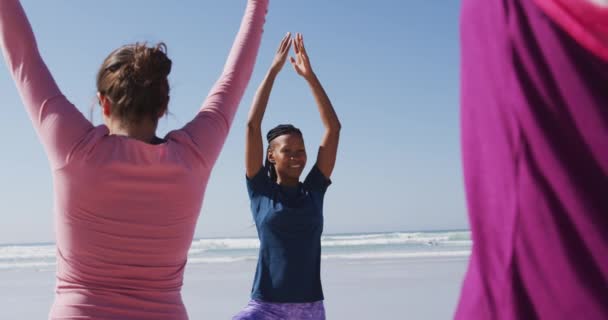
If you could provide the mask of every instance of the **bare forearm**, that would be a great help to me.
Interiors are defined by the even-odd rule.
[[[257,129],[261,128],[261,123],[267,107],[269,99],[277,74],[276,72],[271,69],[266,75],[257,91],[251,108],[249,113],[247,126],[250,128],[254,128]]]
[[[246,161],[246,173],[249,178],[251,178],[259,171],[262,166],[263,160],[263,147],[261,127],[261,123],[267,106],[274,82],[276,78],[277,72],[273,72],[272,67],[265,77],[257,91],[251,108],[249,113],[246,131],[246,145],[245,149]]]
[[[307,81],[310,87],[318,107],[321,118],[326,130],[334,132],[338,132],[341,128],[341,124],[333,107],[330,100],[316,75],[313,75],[307,79]]]

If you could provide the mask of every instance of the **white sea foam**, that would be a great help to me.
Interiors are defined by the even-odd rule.
[[[330,260],[333,259],[350,259],[354,260],[365,259],[394,259],[417,258],[453,257],[467,257],[471,254],[469,250],[462,250],[460,251],[434,251],[412,252],[369,252],[359,253],[337,254],[322,255],[322,259]]]
[[[349,236],[328,236],[323,239],[323,246],[327,247],[338,246],[359,246],[382,245],[405,245],[409,244],[420,245],[429,245],[433,246],[440,245],[470,245],[470,240],[467,239],[468,233],[463,234],[459,233],[390,233],[386,234],[359,235]]]
[[[258,256],[251,255],[247,255],[249,256],[229,257],[231,256],[219,257],[203,257],[189,258],[188,261],[189,264],[193,264],[216,263],[230,263],[246,261],[256,260]]]
[[[54,267],[56,264],[54,260],[52,261],[24,261],[4,262],[0,262],[0,270],[12,269],[31,268],[45,268]]]
[[[470,233],[466,231],[461,232],[456,232],[404,233],[402,232],[354,235],[337,235],[323,236],[322,241],[323,247],[344,247],[361,246],[384,245],[406,245],[410,244],[435,246],[439,245],[456,246],[464,246],[471,245]],[[259,240],[256,238],[226,238],[224,239],[200,239],[194,241],[189,253],[194,254],[212,250],[234,250],[259,249]]]
[[[322,238],[322,245],[324,249],[323,259],[395,259],[425,257],[454,257],[468,256],[471,244],[470,234],[467,230],[462,232],[425,232],[411,233],[403,232],[368,234],[336,235],[327,235]],[[192,243],[188,256],[189,263],[195,264],[204,263],[230,263],[257,259],[257,253],[260,241],[256,238],[216,238],[214,239],[195,239]],[[0,246],[0,269],[39,268],[55,267],[55,244],[41,244],[39,245],[14,245]]]
[[[236,250],[255,249],[259,248],[259,240],[256,238],[225,238],[221,239],[198,239],[193,241],[189,254],[193,254],[202,252],[210,250]]]
[[[0,261],[5,258],[10,259],[21,259],[44,258],[51,258],[51,259],[55,257],[55,246],[50,244],[44,244],[42,245],[13,246],[0,246]]]

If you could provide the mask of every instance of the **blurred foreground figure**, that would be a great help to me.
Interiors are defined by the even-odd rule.
[[[462,142],[466,192],[474,246],[455,319],[608,319],[608,8],[599,0],[586,2],[582,0],[464,0],[461,21],[462,76],[461,99]]]

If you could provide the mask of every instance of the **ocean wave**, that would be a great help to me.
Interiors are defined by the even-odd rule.
[[[326,249],[322,259],[379,259],[454,256],[463,256],[468,254],[471,245],[470,232],[466,231],[457,232],[419,232],[415,233],[401,232],[368,234],[336,235],[327,235],[322,238],[322,246]],[[189,263],[227,263],[251,260],[257,259],[257,251],[259,247],[259,240],[255,238],[216,238],[214,239],[195,239],[188,254]],[[29,268],[38,268],[51,267],[55,265],[56,246],[52,244],[41,244],[39,245],[18,245],[0,246],[0,269]]]
[[[468,257],[471,251],[465,250],[457,251],[433,251],[411,252],[371,252],[341,253],[325,254],[321,255],[323,260],[374,260],[397,259],[428,258],[455,257]],[[243,256],[216,256],[212,257],[200,256],[188,258],[188,264],[212,264],[233,263],[257,260],[257,255],[247,255]],[[0,262],[0,270],[12,269],[37,268],[37,269],[55,267],[56,263],[53,261],[16,261],[12,262]]]
[[[55,261],[18,261],[8,262],[0,262],[0,270],[16,269],[35,268],[39,269],[44,268],[55,267],[56,263]]]
[[[197,257],[188,259],[188,264],[201,264],[224,263],[230,263],[257,260],[258,256],[250,255],[248,256],[233,257],[229,256],[219,257]]]
[[[460,250],[456,251],[432,251],[410,252],[399,252],[395,251],[381,252],[367,252],[345,253],[323,254],[322,257],[323,260],[370,260],[393,259],[429,258],[434,258],[449,257],[456,258],[467,257],[471,254],[470,250]],[[257,255],[248,255],[250,256],[232,257],[205,257],[189,258],[188,263],[191,264],[218,263],[229,263],[247,261],[257,260]]]
[[[349,246],[391,245],[408,245],[406,244],[435,246],[440,245],[471,245],[470,236],[468,232],[447,232],[445,233],[400,233],[378,234],[363,235],[343,236],[332,236],[324,237],[322,242],[324,246],[328,247]]]
[[[255,249],[259,249],[259,240],[256,238],[218,238],[216,239],[197,239],[193,241],[190,249],[188,254],[194,254],[203,252],[211,250],[236,250]]]
[[[330,260],[333,259],[363,260],[370,259],[394,259],[417,258],[426,258],[449,257],[468,257],[470,254],[470,250],[462,250],[458,251],[434,251],[412,252],[363,252],[359,253],[337,254],[332,254],[322,255],[322,259]]]
[[[470,232],[466,231],[460,232],[438,232],[434,233],[428,232],[409,233],[401,232],[372,234],[352,235],[331,235],[322,237],[322,247],[343,247],[389,245],[414,245],[437,246],[443,245],[450,246],[470,246],[472,243],[470,239]],[[256,238],[226,238],[224,239],[200,239],[194,241],[189,253],[194,254],[214,250],[236,250],[259,249],[259,240]]]
[[[53,259],[55,257],[56,249],[54,245],[49,244],[45,245],[9,246],[0,247],[0,262],[4,259],[40,259],[49,258]]]

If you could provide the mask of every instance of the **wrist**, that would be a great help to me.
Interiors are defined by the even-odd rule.
[[[267,75],[267,77],[275,79],[279,72],[280,72],[281,68],[274,66],[273,66],[268,70]]]
[[[272,64],[270,68],[269,69],[269,73],[273,73],[271,74],[276,75],[282,70],[283,66],[282,64]]]
[[[305,77],[304,77],[306,81],[312,84],[313,83],[318,82],[318,79],[315,73],[313,72],[311,72],[311,74]]]

